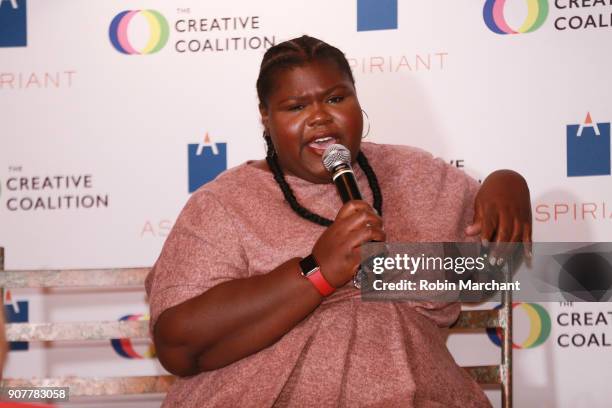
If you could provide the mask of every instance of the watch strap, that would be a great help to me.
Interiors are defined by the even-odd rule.
[[[318,291],[322,296],[328,296],[335,291],[334,287],[330,285],[321,272],[318,263],[312,254],[304,258],[299,262],[301,270],[302,275],[308,279]]]

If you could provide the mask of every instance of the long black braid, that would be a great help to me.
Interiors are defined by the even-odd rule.
[[[283,171],[278,162],[276,152],[272,143],[270,136],[263,134],[267,144],[267,150],[266,161],[272,172],[277,183],[280,187],[286,200],[294,211],[302,217],[312,222],[324,226],[328,226],[334,222],[329,219],[312,212],[299,204],[291,188],[285,179]],[[364,172],[366,176],[373,195],[373,206],[377,211],[380,216],[382,216],[382,195],[378,181],[376,176],[365,155],[360,151],[357,157],[357,161]]]
[[[335,62],[340,70],[344,72],[354,85],[354,80],[350,66],[342,51],[318,39],[304,35],[304,36],[278,44],[267,50],[262,61],[256,87],[261,107],[266,108],[268,97],[274,86],[275,74],[280,70],[302,65],[317,60],[326,60]],[[267,153],[266,160],[286,200],[294,211],[302,217],[310,221],[323,226],[330,226],[333,221],[312,212],[300,205],[285,178],[281,167],[278,162],[277,155],[270,137],[264,130],[264,135],[267,145]],[[365,155],[360,151],[357,156],[357,161],[366,176],[373,195],[373,206],[382,217],[382,193],[376,176]]]

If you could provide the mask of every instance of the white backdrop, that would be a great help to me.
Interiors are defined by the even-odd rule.
[[[0,1],[0,246],[6,247],[6,269],[127,267],[152,265],[172,224],[189,195],[190,168],[195,182],[215,175],[219,170],[265,156],[254,85],[266,45],[307,33],[342,48],[353,67],[360,101],[371,121],[370,141],[420,146],[480,179],[497,168],[513,168],[527,177],[532,193],[535,241],[609,241],[612,237],[612,179],[610,175],[610,62],[609,44],[612,7],[608,1],[530,0],[442,0],[432,1],[362,0],[293,2],[232,0],[209,2],[120,1],[32,0]],[[551,321],[551,331],[542,344],[528,349],[530,329],[543,331],[520,306],[516,310],[516,343],[526,348],[515,350],[515,399],[517,407],[607,407],[612,394],[605,379],[612,364],[612,307],[608,304],[543,304]],[[106,342],[83,349],[67,345],[30,345],[28,351],[12,351],[5,375],[24,376],[145,374],[163,371],[154,359],[122,357]],[[23,319],[27,302],[29,321],[110,320],[148,312],[143,293],[93,293],[13,291],[7,307]],[[448,344],[460,365],[497,363],[500,349],[484,333],[472,335],[451,335]],[[496,34],[485,21],[513,29],[541,21],[530,33]],[[207,135],[220,151],[216,156],[209,144],[200,156],[188,157],[188,145],[203,143]],[[162,47],[147,55],[121,53],[110,39],[125,47],[125,38],[136,51]],[[156,11],[129,14],[132,20],[111,28],[113,19],[127,9]],[[587,315],[603,311],[607,321],[589,325]],[[580,138],[574,125],[585,124],[588,112],[595,126],[585,126]],[[137,355],[144,355],[148,344],[134,344]],[[500,392],[490,391],[489,396],[497,407]],[[160,405],[148,399],[134,406]]]

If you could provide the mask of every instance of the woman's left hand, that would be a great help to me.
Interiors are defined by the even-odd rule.
[[[473,223],[465,229],[465,234],[472,237],[479,235],[484,245],[495,242],[490,255],[491,264],[497,263],[501,265],[505,257],[509,255],[513,248],[502,248],[501,243],[523,242],[526,256],[531,257],[532,227],[532,220],[529,188],[525,179],[517,172],[510,170],[498,170],[489,175],[484,181],[475,198]]]

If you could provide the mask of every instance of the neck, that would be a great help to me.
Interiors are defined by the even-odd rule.
[[[302,217],[312,222],[324,226],[332,225],[333,221],[314,213],[300,205],[285,178],[285,176],[278,162],[278,159],[269,136],[265,136],[268,146],[268,150],[266,160],[268,167],[272,171],[275,180],[281,189],[286,200],[293,210]],[[376,176],[365,155],[360,151],[356,159],[359,165],[366,175],[374,199],[373,206],[382,217],[382,193]]]

